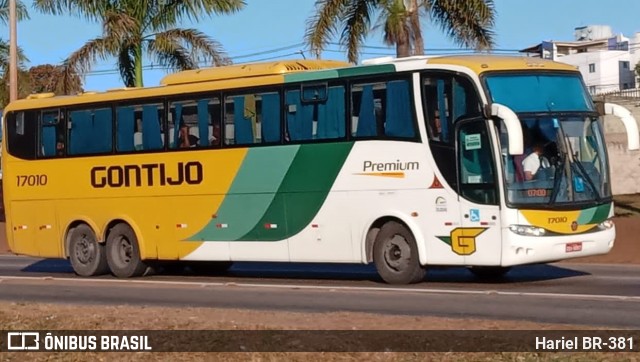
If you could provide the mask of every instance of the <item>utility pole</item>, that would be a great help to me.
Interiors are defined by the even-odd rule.
[[[9,80],[9,84],[10,102],[17,100],[18,96],[17,57],[17,31],[16,0],[9,0],[9,14],[10,36]]]

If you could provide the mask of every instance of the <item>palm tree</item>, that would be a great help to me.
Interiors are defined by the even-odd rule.
[[[0,72],[5,73],[9,69],[10,46],[9,42],[3,39],[0,39]],[[18,48],[18,68],[24,68],[24,63],[29,60],[25,55],[22,49]]]
[[[426,17],[440,27],[457,44],[466,47],[472,47],[478,50],[492,49],[494,43],[492,30],[495,20],[494,0],[316,0],[316,14],[308,19],[305,40],[314,54],[318,57],[332,38],[340,33],[339,44],[347,48],[347,55],[350,62],[357,62],[360,49],[370,31],[376,28],[383,28],[385,44],[396,45],[397,57],[424,54],[424,47],[420,19]],[[378,14],[377,26],[371,26],[371,17]]]
[[[4,39],[0,39],[0,85],[0,108],[4,108],[9,101],[9,77],[10,47],[9,42]],[[18,47],[17,51],[18,61],[18,96],[23,97],[30,93],[28,81],[28,75],[24,69],[24,63],[28,61],[22,50]],[[0,0],[0,23],[7,24],[9,20],[9,0]],[[27,9],[21,1],[16,1],[16,17],[18,21],[29,19]]]
[[[9,19],[9,0],[0,0],[0,22],[6,24]],[[17,0],[16,3],[16,13],[18,21],[22,20],[29,19],[28,13],[26,7],[21,1]]]
[[[125,86],[143,87],[143,55],[148,55],[160,66],[173,70],[197,69],[199,62],[204,61],[214,65],[227,64],[229,61],[219,43],[198,30],[176,28],[181,20],[188,19],[197,21],[208,15],[233,13],[245,7],[245,0],[184,0],[162,1],[140,0],[35,0],[35,8],[46,13],[55,14],[67,13],[93,21],[100,21],[104,27],[102,35],[90,40],[66,59],[63,64],[68,75],[74,74],[85,75],[98,59],[105,60],[112,57],[116,58],[119,71]]]
[[[0,39],[0,70],[4,73],[6,72],[9,66],[9,42],[3,39]],[[0,0],[0,23],[7,24],[9,19],[9,0]],[[16,1],[16,16],[18,21],[29,19],[29,15],[25,6],[21,1]],[[28,61],[21,49],[18,49],[18,60],[21,65],[26,61]]]

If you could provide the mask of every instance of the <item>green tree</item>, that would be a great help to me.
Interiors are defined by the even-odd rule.
[[[34,7],[44,13],[57,14],[66,13],[92,21],[102,22],[103,31],[102,35],[90,40],[79,49],[71,54],[63,63],[65,71],[65,81],[70,81],[73,73],[84,76],[98,59],[105,60],[115,56],[122,80],[126,86],[143,86],[143,58],[146,54],[158,64],[171,70],[180,70],[195,69],[200,61],[209,62],[215,66],[229,63],[221,44],[196,29],[177,28],[180,22],[186,19],[197,21],[215,14],[227,14],[237,12],[245,6],[245,0],[166,0],[162,1],[142,0],[35,0]]]
[[[354,63],[358,61],[360,49],[370,31],[377,28],[383,28],[383,38],[386,44],[395,45],[397,57],[424,54],[424,41],[422,35],[421,22],[422,18],[427,18],[441,28],[456,44],[481,50],[491,49],[494,44],[492,28],[495,22],[494,0],[316,0],[316,13],[308,19],[305,40],[314,54],[319,56],[333,38],[339,34],[339,43],[346,48],[349,61]],[[377,24],[372,27],[371,20],[377,14]]]
[[[80,78],[77,74],[72,74],[70,81],[66,82],[64,80],[65,71],[64,67],[59,65],[44,64],[36,66],[30,68],[28,72],[29,82],[30,88],[32,93],[41,93],[52,92],[59,95],[62,94],[73,94],[82,92],[82,82]]]
[[[24,98],[32,93],[29,78],[29,72],[23,69],[18,69],[18,99]],[[9,86],[9,71],[3,73],[0,81],[6,86],[0,88],[0,109],[4,108],[9,102],[10,97]]]
[[[635,67],[635,72],[638,78],[640,78],[640,62],[638,62]],[[637,85],[637,87],[640,87],[640,85]]]

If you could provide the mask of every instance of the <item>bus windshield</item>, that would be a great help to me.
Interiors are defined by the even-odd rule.
[[[518,205],[546,205],[609,201],[611,193],[607,158],[602,129],[590,98],[585,90],[579,75],[518,75],[509,76],[500,75],[487,78],[487,84],[493,101],[508,106],[516,112],[521,122],[524,140],[524,154],[512,156],[508,154],[508,140],[506,127],[503,123],[498,124],[508,203]]]
[[[503,104],[517,113],[534,112],[594,112],[595,108],[591,98],[583,84],[579,73],[563,73],[523,74],[519,73],[513,74],[497,74],[486,76],[486,82],[493,102]]]

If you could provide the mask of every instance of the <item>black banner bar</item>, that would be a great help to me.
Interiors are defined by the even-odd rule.
[[[640,330],[599,330],[533,331],[511,330],[320,330],[141,330],[116,331],[100,330],[88,331],[2,331],[1,352],[33,351],[145,351],[168,352],[636,352],[640,351]]]

